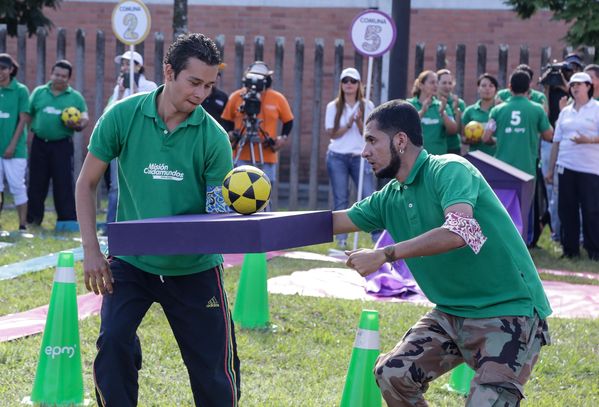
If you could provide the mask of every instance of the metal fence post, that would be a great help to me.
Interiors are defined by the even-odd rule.
[[[289,210],[296,210],[298,206],[299,170],[300,159],[301,133],[301,112],[302,106],[304,63],[304,39],[298,36],[295,40],[294,89],[294,96],[292,109],[294,114],[294,125],[292,130],[291,141],[290,169],[289,180]]]
[[[479,44],[477,50],[477,79],[481,75],[487,72],[486,68],[487,56],[487,49],[485,45],[481,44]]]
[[[235,36],[235,70],[234,68],[235,76],[235,81],[234,83],[236,88],[240,87],[242,83],[242,77],[244,70],[244,50],[245,36]]]
[[[36,87],[45,83],[46,67],[46,41],[47,33],[46,29],[42,27],[38,27],[36,31],[37,43],[36,54]]]
[[[161,32],[156,32],[154,35],[155,39],[154,48],[154,80],[157,85],[162,84],[164,80],[163,75],[163,71],[164,45],[164,34]]]
[[[415,79],[424,69],[424,62],[425,44],[423,43],[418,43],[417,45],[416,43],[415,56],[415,64],[414,69],[415,67],[414,75]],[[411,91],[410,87],[409,83],[407,87],[408,89],[408,93],[409,95]]]
[[[466,54],[466,46],[463,44],[458,44],[456,51],[456,70],[455,75],[456,87],[455,87],[457,95],[462,98],[464,97],[464,84],[465,76]]]
[[[61,60],[66,59],[66,29],[61,27],[62,28],[58,28],[57,35],[56,60]]]
[[[501,88],[505,88],[507,84],[507,77],[508,55],[508,51],[509,47],[505,44],[499,44],[498,71],[498,81]]]
[[[17,25],[17,61],[19,65],[19,69],[17,75],[17,80],[22,83],[26,84],[27,60],[26,47],[27,29],[27,25]]]
[[[323,67],[324,51],[324,39],[318,37],[315,41],[314,70],[314,93],[312,101],[312,133],[310,158],[309,179],[309,193],[308,206],[311,211],[317,209],[318,195],[318,172],[320,159],[319,154],[321,124],[322,90]]]
[[[438,46],[437,44],[436,57],[436,70],[442,69],[446,68],[447,64],[446,55],[447,48],[445,44],[439,44]]]

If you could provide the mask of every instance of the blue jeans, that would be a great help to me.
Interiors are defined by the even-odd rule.
[[[341,154],[328,151],[326,157],[327,168],[330,179],[333,197],[333,210],[341,210],[349,208],[349,179],[352,179],[357,189],[359,181],[360,163],[362,159],[359,155],[349,154]],[[364,170],[362,194],[362,198],[369,196],[374,192],[374,181],[372,169],[369,164],[365,163]],[[347,234],[338,234],[337,241],[347,240]]]

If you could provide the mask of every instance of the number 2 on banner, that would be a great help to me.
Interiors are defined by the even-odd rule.
[[[123,23],[127,28],[123,35],[124,38],[130,40],[136,40],[139,36],[135,30],[137,26],[138,22],[137,17],[131,13],[127,13],[123,18]]]

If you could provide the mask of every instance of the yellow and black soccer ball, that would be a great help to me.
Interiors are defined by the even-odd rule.
[[[80,110],[75,107],[67,107],[62,111],[61,115],[61,119],[65,125],[69,120],[75,124],[79,123],[79,122],[81,118],[81,114]]]
[[[248,165],[244,165],[235,168],[228,173],[223,182],[223,186],[222,190],[225,203],[238,213],[248,215],[260,211],[266,207],[269,201],[271,193],[271,185],[270,181],[264,172],[258,168]]]
[[[469,121],[464,128],[464,134],[467,140],[473,143],[479,143],[483,135],[484,131],[484,127],[480,122],[476,121]]]

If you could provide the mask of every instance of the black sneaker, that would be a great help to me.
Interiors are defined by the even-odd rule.
[[[27,230],[27,229],[26,225],[20,225],[19,227],[19,231],[23,231]]]

